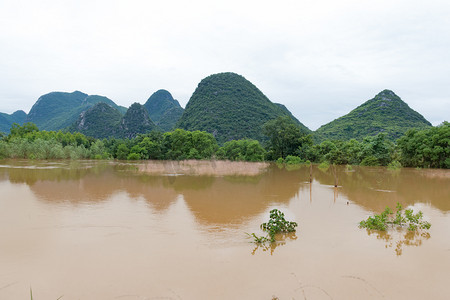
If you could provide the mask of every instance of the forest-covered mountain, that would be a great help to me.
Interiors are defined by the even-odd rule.
[[[152,94],[144,105],[148,112],[149,112],[150,118],[156,125],[164,131],[170,131],[173,129],[183,113],[184,109],[180,105],[178,101],[174,99],[170,93],[166,90],[161,89]]]
[[[110,137],[121,138],[134,138],[137,134],[149,132],[157,128],[150,118],[146,108],[138,103],[133,103],[124,115],[121,114],[118,109],[104,102],[100,102],[87,110],[81,113],[77,121],[68,128],[70,132],[80,132],[88,136],[99,138],[106,138]]]
[[[106,103],[124,113],[126,112],[126,108],[119,106],[106,97],[95,95],[88,95],[78,91],[70,93],[62,92],[54,92],[41,96],[32,107],[25,121],[26,122],[32,122],[37,125],[40,130],[56,130],[63,129],[73,124],[78,118],[83,111],[85,111],[97,103],[102,102]]]
[[[409,129],[414,128],[423,129],[431,126],[431,123],[426,120],[422,115],[412,109],[392,91],[388,90],[384,90],[371,99],[367,101],[349,113],[327,124],[322,126],[314,132],[315,139],[319,142],[327,139],[342,140],[349,140],[353,138],[361,141],[365,136],[374,136],[381,132],[386,133],[389,139],[395,140],[401,136]]]
[[[9,132],[10,129],[13,123],[18,123],[16,124],[22,125],[27,117],[27,115],[24,111],[20,110],[19,110],[11,114],[1,113],[0,114],[0,132]]]
[[[150,118],[149,114],[146,108],[142,105],[138,103],[134,103],[129,108],[124,116],[121,121],[120,126],[121,131],[124,138],[131,138],[135,137],[138,133],[146,133],[151,131],[157,128]]]
[[[80,132],[86,135],[98,138],[119,137],[121,132],[120,126],[123,116],[118,109],[104,102],[100,102],[87,110],[81,113],[77,121],[67,129],[72,132]]]
[[[175,127],[192,131],[197,130],[206,131],[213,134],[221,145],[228,140],[236,140],[244,138],[249,138],[261,141],[266,139],[262,131],[263,124],[270,120],[277,118],[278,116],[289,115],[284,109],[270,101],[260,90],[249,81],[242,76],[234,73],[219,73],[204,78],[199,84],[189,101],[182,116]],[[302,128],[306,132],[310,132],[304,125],[300,123]]]
[[[219,73],[204,78],[198,85],[184,110],[167,90],[159,90],[151,95],[144,105],[136,103],[130,107],[131,111],[124,107],[119,106],[106,97],[87,94],[77,91],[71,93],[54,92],[41,96],[33,106],[28,115],[21,110],[9,115],[0,112],[0,131],[8,132],[13,123],[33,122],[42,130],[51,130],[68,129],[72,131],[79,131],[87,135],[99,138],[110,137],[126,138],[134,136],[138,133],[144,133],[154,129],[169,131],[178,128],[194,131],[199,130],[211,133],[215,136],[219,144],[232,140],[247,138],[263,141],[267,139],[262,130],[263,124],[280,116],[288,116],[306,133],[312,132],[295,118],[284,105],[271,102],[257,87],[240,75],[233,73]],[[422,115],[413,110],[392,91],[384,90],[349,113],[321,127],[313,133],[316,143],[327,139],[340,140],[348,140],[354,138],[358,140],[384,132],[390,140],[395,140],[404,134],[408,129],[415,128],[422,129],[432,126]]]

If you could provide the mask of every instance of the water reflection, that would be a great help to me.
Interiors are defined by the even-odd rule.
[[[23,168],[21,162],[9,162],[12,167],[2,169],[12,183],[26,183],[39,199],[49,204],[68,203],[75,205],[88,203],[93,204],[105,201],[115,194],[121,192],[125,192],[132,198],[143,197],[150,207],[158,211],[167,209],[175,202],[179,195],[182,195],[187,206],[199,222],[206,225],[229,224],[241,224],[247,220],[265,211],[269,205],[286,203],[298,193],[301,179],[291,173],[275,168],[269,168],[255,176],[195,176],[183,175],[173,176],[173,174],[163,176],[151,175],[139,171],[138,164],[117,164],[106,162],[79,163],[64,162],[57,168],[48,168],[42,164],[33,168]]]
[[[399,230],[387,231],[367,230],[367,234],[370,236],[372,235],[376,236],[376,238],[385,242],[385,248],[392,248],[395,246],[394,250],[397,256],[402,255],[404,247],[412,246],[416,247],[422,245],[423,241],[430,239],[431,236],[429,232],[415,231],[407,231],[403,229],[397,229]]]
[[[337,179],[340,187],[340,193],[344,194],[348,199],[370,211],[380,212],[387,206],[393,207],[399,201],[404,207],[411,205],[417,202],[426,203],[431,205],[444,212],[450,211],[450,203],[449,199],[450,191],[450,172],[446,170],[425,169],[421,170],[411,169],[407,168],[393,171],[380,167],[362,167],[354,166],[350,171],[344,166],[337,166],[335,175],[331,167],[327,170],[322,170],[318,168],[314,168],[314,179],[325,185],[333,186]]]
[[[286,245],[286,241],[289,240],[296,240],[297,238],[296,233],[294,232],[290,232],[292,233],[278,234],[276,236],[276,242],[270,243],[269,242],[265,243],[255,243],[255,246],[251,253],[253,255],[260,251],[270,253],[270,256],[274,254],[276,248]]]
[[[447,173],[430,170],[403,170],[391,172],[383,168],[340,168],[326,171],[313,167],[311,184],[309,167],[298,166],[289,170],[273,165],[254,175],[219,175],[141,172],[139,163],[94,162],[2,162],[0,168],[0,266],[0,299],[26,299],[31,285],[38,299],[55,299],[62,294],[71,299],[113,299],[173,297],[188,299],[265,299],[275,295],[281,299],[305,298],[362,299],[381,297],[396,299],[400,295],[410,298],[446,299],[450,293],[448,284],[449,226],[448,203],[449,185]],[[367,232],[358,228],[358,223],[373,211],[380,212],[387,205],[394,207],[397,200],[406,207],[409,203],[418,205],[433,225],[429,235],[403,231]],[[278,208],[287,214],[287,219],[299,222],[298,235],[277,236],[278,242],[261,246],[250,243],[243,233],[258,230],[271,208]],[[204,283],[205,289],[198,290],[198,282]],[[390,276],[379,276],[388,270]],[[334,187],[336,174],[339,187]]]

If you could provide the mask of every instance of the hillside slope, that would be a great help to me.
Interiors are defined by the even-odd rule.
[[[199,84],[186,106],[185,110],[176,127],[192,131],[197,130],[206,131],[213,134],[220,145],[227,141],[245,138],[255,139],[260,141],[267,140],[262,131],[262,127],[264,123],[283,115],[289,115],[284,109],[273,103],[255,86],[249,81],[242,76],[234,73],[219,73],[204,78]],[[302,127],[306,131],[306,127]]]
[[[100,102],[106,103],[120,110],[124,111],[124,108],[118,106],[111,100],[106,97],[94,95],[90,96],[84,93],[77,91],[71,93],[61,92],[54,92],[41,96],[32,107],[26,119],[26,122],[33,122],[42,130],[57,130],[66,128],[75,122],[78,118],[80,114],[96,104]]]
[[[72,132],[78,131],[88,136],[90,136],[97,138],[120,137],[121,134],[120,125],[123,116],[117,109],[104,102],[100,102],[87,110],[81,113],[77,121],[67,129]]]
[[[24,111],[20,110],[19,110],[11,114],[1,113],[0,114],[0,132],[8,133],[13,123],[17,123],[21,125],[25,122],[27,115]]]
[[[152,121],[159,127],[164,131],[169,131],[173,129],[180,118],[184,110],[180,105],[178,101],[174,99],[170,93],[166,90],[161,89],[152,94],[149,98],[144,105],[148,112]]]
[[[412,109],[393,92],[389,90],[384,90],[371,99],[367,101],[349,113],[327,124],[322,126],[314,132],[315,139],[319,142],[327,139],[346,140],[353,139],[362,140],[364,137],[376,135],[381,132],[386,133],[389,139],[394,140],[398,138],[411,128],[426,128],[431,126],[431,123],[426,120],[422,115]]]

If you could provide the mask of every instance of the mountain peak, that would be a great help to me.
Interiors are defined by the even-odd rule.
[[[255,139],[261,141],[266,138],[262,132],[262,125],[268,121],[284,115],[289,115],[283,108],[273,103],[254,85],[242,76],[231,72],[225,72],[211,75],[201,80],[186,106],[185,110],[176,127],[192,131],[197,130],[206,131],[213,134],[221,145],[226,141],[246,138]]]
[[[375,96],[378,97],[376,96],[392,97],[398,97],[392,90],[386,89],[382,91]]]
[[[184,111],[177,100],[174,99],[168,90],[160,89],[151,95],[147,101],[144,105],[148,112],[151,120],[162,129],[165,131],[169,131],[172,130]]]
[[[335,139],[346,140],[354,138],[360,140],[369,135],[375,135],[381,132],[387,133],[388,138],[394,140],[398,138],[409,129],[414,128],[425,128],[431,126],[431,123],[426,120],[422,115],[412,109],[398,96],[392,90],[383,90],[374,97],[356,108],[349,113],[331,122],[320,127],[315,133],[316,139],[320,141],[327,139]]]
[[[26,122],[33,122],[42,130],[57,130],[65,128],[69,126],[76,121],[81,112],[85,111],[99,102],[104,102],[116,108],[119,108],[113,101],[105,97],[95,95],[89,96],[89,95],[79,91],[75,91],[70,93],[66,92],[53,92],[40,96],[31,109],[27,117]]]

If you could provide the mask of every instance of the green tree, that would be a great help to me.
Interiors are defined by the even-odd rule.
[[[305,134],[302,132],[300,127],[292,121],[292,119],[288,116],[280,116],[275,119],[269,121],[264,124],[263,129],[264,134],[269,137],[269,154],[271,159],[274,160],[280,157],[284,158],[288,155],[295,155],[300,146],[301,146],[302,138]]]
[[[242,140],[235,140],[227,142],[218,150],[216,154],[218,158],[222,159],[226,159],[234,161],[264,161],[265,151],[258,141],[249,139],[244,139]]]
[[[450,122],[443,122],[441,125],[423,130],[419,130],[415,129],[407,131],[404,136],[400,138],[397,142],[400,153],[400,161],[403,166],[414,167],[448,168],[450,168]]]
[[[33,123],[29,122],[27,122],[22,125],[16,124],[18,123],[13,123],[11,129],[10,128],[10,133],[8,137],[10,139],[14,137],[24,137],[26,134],[39,131],[38,127]]]
[[[122,143],[118,145],[116,155],[117,159],[122,160],[126,160],[130,151],[128,147],[123,143]]]

